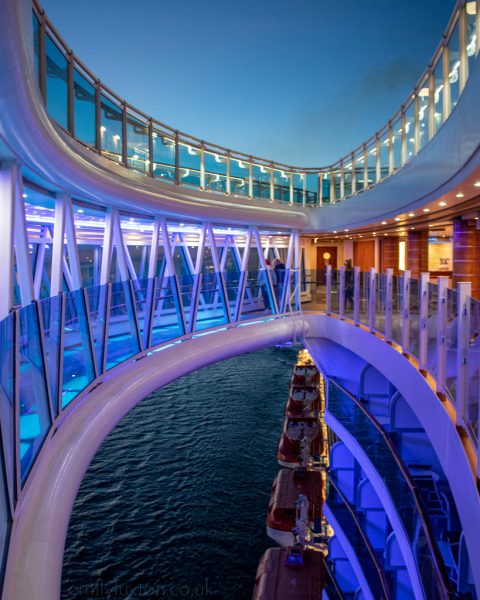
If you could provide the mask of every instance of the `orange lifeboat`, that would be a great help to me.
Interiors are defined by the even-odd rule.
[[[291,386],[290,393],[285,412],[286,416],[297,417],[312,416],[320,410],[320,398],[319,391],[316,387],[312,388],[309,387],[305,388],[295,386]]]
[[[310,457],[319,460],[323,449],[322,433],[318,419],[315,417],[286,417],[279,445],[277,455],[278,462],[282,466],[290,468],[305,466]]]
[[[319,373],[316,367],[312,365],[297,364],[293,370],[291,381],[292,385],[302,387],[316,387],[319,383]]]

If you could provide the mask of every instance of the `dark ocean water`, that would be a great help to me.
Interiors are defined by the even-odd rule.
[[[296,350],[271,348],[228,360],[187,376],[152,394],[126,416],[103,444],[86,475],[77,498],[69,527],[63,571],[62,600],[111,599],[148,599],[208,598],[216,600],[247,600],[251,598],[258,559],[271,543],[265,535],[265,520],[271,485],[279,467],[275,457]]]

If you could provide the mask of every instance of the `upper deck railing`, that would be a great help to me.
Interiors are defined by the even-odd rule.
[[[457,103],[465,87],[471,66],[480,48],[480,29],[479,0],[459,0],[431,62],[397,113],[378,131],[363,143],[332,165],[313,168],[302,168],[272,161],[222,147],[179,131],[152,118],[122,99],[96,77],[71,51],[46,16],[39,4],[33,0],[33,27],[36,75],[48,114],[66,132],[90,149],[126,167],[165,182],[235,196],[313,207],[342,200],[372,187],[399,170],[434,137]]]

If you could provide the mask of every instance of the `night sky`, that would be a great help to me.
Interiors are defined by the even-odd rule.
[[[43,7],[70,47],[105,83],[134,105],[169,125],[207,140],[235,149],[299,166],[317,166],[333,162],[382,127],[404,101],[433,55],[455,4],[454,0],[246,0],[239,2],[228,0],[82,0],[43,0]]]

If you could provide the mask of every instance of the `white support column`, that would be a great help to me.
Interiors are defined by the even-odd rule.
[[[273,309],[274,314],[279,314],[278,304],[272,279],[272,270],[267,268],[265,258],[262,249],[261,241],[257,226],[253,226],[252,230],[254,239],[257,249],[260,261],[260,268],[264,271],[266,278],[267,285],[268,285],[273,304],[274,311]]]
[[[345,267],[343,264],[339,269],[339,315],[342,320],[344,318],[345,306]]]
[[[295,286],[294,290],[297,307],[296,306],[297,310],[301,310],[301,264],[300,235],[297,230],[294,234],[294,268]]]
[[[153,279],[156,275],[157,264],[158,256],[158,251],[160,231],[161,223],[160,225],[160,220],[157,216],[154,221],[153,228],[148,268],[148,279]]]
[[[391,341],[392,337],[392,314],[393,292],[393,284],[394,268],[386,268],[385,291],[385,337],[386,341]]]
[[[420,369],[425,370],[427,363],[428,341],[428,316],[429,294],[429,280],[430,274],[428,272],[420,274],[420,300],[419,323],[419,363]]]
[[[413,102],[414,114],[414,149],[415,155],[419,153],[420,147],[420,133],[419,110],[419,97],[418,92],[419,91],[415,90]]]
[[[401,120],[401,164],[402,166],[406,163],[407,159],[407,148],[406,125],[406,118],[405,109],[406,108],[402,107]]]
[[[40,299],[41,286],[43,273],[44,269],[45,249],[45,245],[46,243],[48,230],[46,226],[42,226],[41,233],[41,241],[38,245],[35,268],[34,279],[34,296],[36,300]]]
[[[294,250],[295,240],[295,231],[291,230],[290,234],[288,248],[287,253],[287,257],[285,265],[286,272],[285,273],[285,278],[280,305],[279,308],[280,312],[282,313],[286,312],[288,306],[290,286],[291,282],[292,270],[292,262]]]
[[[234,322],[238,322],[240,319],[243,307],[243,303],[246,285],[246,280],[249,257],[252,235],[251,227],[250,226],[245,237],[245,246],[243,255],[241,258],[238,294],[235,307],[234,318]]]
[[[359,320],[360,298],[360,266],[354,266],[353,281],[353,299],[354,309],[353,316],[354,324],[358,326]]]
[[[429,75],[428,82],[429,95],[428,98],[428,138],[430,141],[435,134],[435,78],[433,70]]]
[[[376,302],[377,272],[376,267],[371,267],[369,274],[369,327],[371,331],[375,331]]]
[[[443,48],[442,56],[443,76],[443,118],[442,122],[445,122],[448,118],[450,114],[451,110],[451,100],[450,79],[449,75],[450,65],[450,50],[446,44]]]
[[[64,254],[62,258],[63,268],[63,276],[65,279],[66,284],[69,291],[74,291],[72,290],[77,289],[79,288],[74,288],[74,285],[72,275],[68,264],[65,256]]]
[[[467,18],[466,6],[464,5],[459,8],[459,53],[460,57],[459,78],[459,94],[461,94],[464,88],[468,78],[468,67],[467,44]]]
[[[29,251],[29,244],[26,224],[25,209],[23,195],[23,183],[21,173],[18,167],[16,171],[15,202],[15,248],[19,281],[21,301],[24,306],[29,304],[34,300],[33,279],[31,261]]]
[[[50,296],[55,296],[62,292],[64,264],[64,246],[66,211],[66,194],[61,193],[56,195],[55,204],[53,240],[52,249],[51,285],[50,290]]]
[[[2,217],[0,220],[0,254],[1,258],[0,263],[0,319],[4,319],[14,307],[14,255],[15,213],[15,192],[18,166],[14,163],[2,163],[0,170],[0,200],[2,208]]]
[[[439,276],[437,282],[437,340],[436,344],[437,360],[437,373],[436,377],[437,383],[437,392],[445,394],[446,380],[447,339],[447,294],[449,279],[447,276]]]
[[[326,312],[327,314],[331,314],[331,298],[332,276],[332,267],[329,263],[329,265],[326,265]]]
[[[220,284],[222,287],[222,291],[225,304],[225,308],[227,315],[228,322],[231,322],[231,317],[229,308],[227,288],[225,283],[224,274],[221,267],[218,255],[218,251],[215,239],[213,228],[211,224],[207,224],[207,234],[212,256],[213,263],[215,272],[219,275],[220,280]]]
[[[468,402],[468,359],[470,340],[470,313],[471,305],[470,301],[472,286],[470,282],[460,282],[457,286],[457,305],[458,309],[457,328],[457,348],[456,365],[457,369],[456,388],[456,424],[466,429],[466,425]]]
[[[68,251],[69,265],[72,281],[72,289],[75,290],[82,288],[82,281],[79,254],[75,228],[74,219],[72,200],[70,195],[65,195],[65,226],[66,242]]]
[[[190,321],[188,324],[188,333],[193,333],[195,327],[201,293],[202,281],[202,269],[204,257],[205,243],[207,225],[203,224],[201,228],[198,248],[193,276],[192,296],[191,300]]]
[[[411,271],[406,269],[403,276],[402,285],[403,290],[402,297],[402,321],[401,326],[402,348],[402,352],[408,352],[410,344],[410,287]]]
[[[108,283],[110,278],[110,272],[112,255],[113,241],[113,209],[108,207],[105,218],[105,225],[103,247],[100,272],[100,285],[104,285]]]
[[[129,271],[127,263],[126,250],[120,225],[120,219],[118,209],[114,208],[112,211],[113,239],[117,253],[117,258],[121,280],[124,281],[129,279]]]
[[[376,182],[379,182],[381,179],[381,143],[378,135],[377,133],[375,145],[376,171],[375,170],[376,175],[375,176]]]

